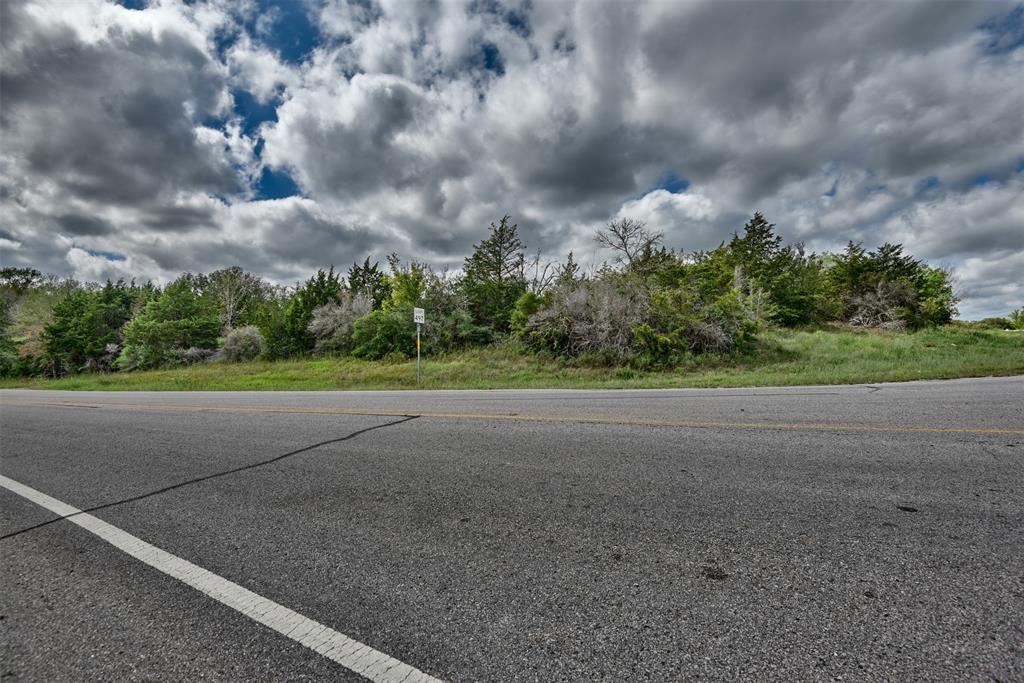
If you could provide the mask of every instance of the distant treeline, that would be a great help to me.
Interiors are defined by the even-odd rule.
[[[904,253],[901,245],[885,244],[872,251],[851,242],[843,253],[807,254],[801,244],[787,245],[759,212],[738,232],[714,250],[682,254],[664,248],[661,234],[649,231],[643,223],[627,219],[610,223],[595,236],[613,258],[599,268],[583,274],[570,252],[562,263],[528,259],[515,225],[505,215],[467,257],[461,274],[438,271],[423,263],[389,256],[384,267],[367,259],[342,273],[330,268],[291,288],[276,286],[235,266],[206,274],[185,274],[165,287],[121,281],[98,284],[44,276],[34,269],[4,268],[0,273],[0,374],[58,376],[85,371],[128,371],[214,361],[234,362],[318,354],[348,354],[365,359],[400,358],[414,352],[413,306],[427,309],[423,348],[426,354],[513,340],[529,350],[601,364],[627,364],[641,368],[672,367],[694,354],[742,352],[765,325],[795,326],[835,321],[863,327],[911,329],[948,323],[956,313],[957,300],[947,272]]]

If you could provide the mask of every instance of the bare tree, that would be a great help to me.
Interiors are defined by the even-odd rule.
[[[616,251],[616,261],[628,269],[640,257],[646,253],[650,253],[661,244],[664,235],[659,232],[648,232],[645,222],[629,218],[623,218],[609,223],[606,228],[597,232],[595,239],[601,246]]]
[[[560,271],[556,263],[549,261],[542,261],[542,254],[539,249],[534,258],[527,264],[526,268],[527,272],[533,272],[528,282],[529,291],[538,294],[542,294],[549,289],[558,277]]]

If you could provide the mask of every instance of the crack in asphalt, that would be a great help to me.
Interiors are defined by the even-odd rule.
[[[56,523],[84,513],[89,513],[149,498],[213,479],[231,475],[272,464],[280,461],[321,447],[349,440],[371,431],[394,426],[416,419],[420,415],[406,415],[401,419],[357,430],[345,436],[327,440],[298,449],[261,461],[184,481],[145,493],[83,509],[70,515],[62,516],[0,536],[1,541]]]

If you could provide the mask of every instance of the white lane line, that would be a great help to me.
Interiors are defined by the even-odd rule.
[[[62,517],[73,515],[66,520],[91,532],[132,557],[180,581],[254,620],[292,639],[365,678],[378,683],[442,683],[440,680],[277,603],[252,592],[224,578],[150,544],[110,524],[8,477],[0,475],[1,486]]]

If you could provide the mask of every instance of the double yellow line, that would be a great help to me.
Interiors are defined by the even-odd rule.
[[[936,427],[893,425],[869,425],[845,423],[806,423],[721,421],[713,420],[635,420],[577,416],[469,413],[434,411],[381,411],[323,407],[228,406],[163,403],[95,402],[68,400],[2,399],[0,405],[101,408],[137,410],[164,410],[188,412],[233,413],[266,413],[392,417],[404,417],[414,415],[421,418],[430,418],[462,420],[502,421],[656,427],[806,431],[835,431],[881,433],[978,434],[1024,436],[1024,428],[956,427]]]

